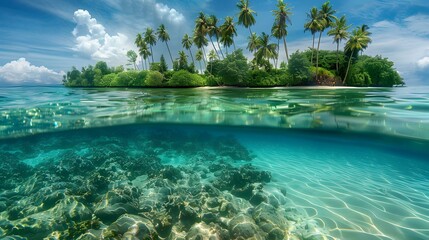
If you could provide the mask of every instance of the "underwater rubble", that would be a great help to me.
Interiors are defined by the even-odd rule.
[[[0,239],[7,239],[166,239],[274,239],[307,240],[328,239],[315,221],[291,206],[286,206],[286,191],[270,192],[265,187],[273,180],[270,172],[261,170],[250,164],[255,156],[232,136],[215,136],[202,133],[192,134],[173,130],[163,131],[136,131],[118,134],[114,132],[104,133],[100,130],[87,130],[76,133],[68,132],[13,141],[11,145],[0,142]],[[28,164],[32,158],[38,164]],[[37,162],[35,158],[43,158]]]

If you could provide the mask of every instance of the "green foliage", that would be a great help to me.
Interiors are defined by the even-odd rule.
[[[387,87],[391,87],[394,85],[402,85],[404,84],[403,80],[394,68],[394,64],[386,58],[382,58],[381,56],[372,57],[368,56],[363,56],[354,64],[346,81],[346,85],[357,86],[370,86]]]
[[[118,73],[114,79],[111,83],[110,86],[115,87],[124,87],[133,86],[133,82],[137,82],[137,78],[139,73],[138,71],[126,71],[124,72]]]
[[[176,87],[193,87],[204,86],[205,84],[205,79],[199,75],[197,74],[193,74],[185,70],[181,70],[176,72],[175,72],[169,81],[169,86]]]
[[[108,66],[106,62],[102,61],[98,61],[100,62],[97,62],[94,68],[94,70],[98,69],[100,70],[102,75],[106,75],[110,73],[111,73],[111,71]],[[123,71],[123,68],[122,69]]]
[[[150,71],[146,78],[145,83],[146,86],[153,87],[160,87],[164,86],[163,79],[164,81],[164,77],[163,74],[157,71]]]
[[[101,77],[102,78],[97,78],[94,83],[95,86],[100,87],[107,87],[111,86],[111,83],[115,78],[117,74],[116,73],[112,73]]]
[[[338,85],[340,80],[339,79],[333,72],[321,67],[319,67],[318,70],[318,76],[316,84],[319,85]],[[313,79],[316,79],[316,67],[312,67],[314,66],[310,67],[311,76],[313,76]]]
[[[168,66],[163,55],[161,55],[160,59],[159,68],[156,70],[154,71],[158,71],[162,73],[166,72],[168,70]]]
[[[223,85],[222,80],[218,77],[216,77],[210,74],[211,75],[205,75],[205,77],[206,85],[211,86],[219,86]]]
[[[253,87],[266,87],[279,86],[283,86],[287,85],[290,80],[289,77],[288,73],[284,70],[273,70],[268,72],[263,70],[252,70],[249,74],[249,78],[247,84],[246,82],[246,86]]]
[[[221,79],[222,84],[233,86],[244,86],[247,81],[249,68],[246,57],[243,54],[241,48],[226,57],[224,60],[217,60],[213,61],[208,64],[207,69],[211,70],[213,75]]]
[[[306,85],[310,84],[310,78],[311,74],[310,69],[311,65],[310,61],[306,58],[305,54],[301,53],[298,51],[294,53],[293,53],[290,58],[288,67],[288,71],[287,71],[290,77],[289,85],[295,86],[296,85]]]

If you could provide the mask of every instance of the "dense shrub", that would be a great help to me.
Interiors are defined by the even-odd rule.
[[[115,78],[117,74],[113,73],[105,75],[100,78],[96,78],[94,82],[94,85],[98,87],[109,87]]]
[[[111,83],[111,86],[114,87],[124,87],[133,86],[133,83],[139,81],[137,80],[139,73],[138,71],[131,70],[133,71],[127,71],[118,73],[115,78]]]
[[[381,56],[372,57],[368,56],[362,56],[351,68],[350,73],[346,81],[347,85],[356,86],[369,86],[390,87],[394,85],[400,85],[404,84],[402,79],[398,73],[394,68],[394,64],[386,58],[382,58]]]
[[[164,81],[164,77],[162,73],[155,71],[150,71],[146,78],[145,83],[146,86],[153,87],[160,87],[164,86],[163,79]]]
[[[226,57],[224,60],[216,60],[209,63],[206,70],[210,70],[212,75],[221,79],[221,85],[238,86],[245,86],[245,83],[248,82],[248,76],[249,66],[246,58],[243,54],[242,50],[239,49]]]
[[[289,81],[289,77],[286,71],[284,70],[272,70],[268,72],[263,70],[252,70],[251,72],[250,70],[248,81],[246,82],[246,86],[255,87],[266,87],[279,86],[283,86],[287,85]]]
[[[289,85],[293,86],[298,85],[308,85],[312,82],[310,80],[311,74],[310,70],[311,64],[304,54],[297,51],[291,55],[288,66],[288,71],[287,71],[290,77]]]
[[[176,87],[193,87],[204,86],[205,84],[205,79],[197,74],[193,74],[185,70],[182,70],[175,72],[169,81],[169,86]]]

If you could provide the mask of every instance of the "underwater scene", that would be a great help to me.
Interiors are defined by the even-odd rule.
[[[3,87],[0,93],[0,239],[279,239],[302,240],[335,239],[429,239],[429,88],[295,88],[254,89],[218,88],[183,89],[69,89],[61,87]]]

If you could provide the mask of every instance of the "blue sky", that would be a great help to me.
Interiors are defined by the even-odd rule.
[[[136,48],[133,44],[136,33],[144,31],[146,27],[157,28],[162,22],[166,25],[171,37],[170,45],[174,56],[181,48],[181,38],[186,33],[191,34],[195,18],[200,11],[209,14],[215,14],[222,23],[224,16],[237,16],[236,0],[230,0],[110,0],[98,1],[76,0],[9,0],[0,2],[0,73],[0,84],[47,84],[60,82],[63,74],[73,66],[80,68],[89,64],[93,65],[101,59],[113,66],[126,64],[125,51]],[[339,16],[346,15],[349,23],[354,27],[363,24],[369,25],[372,32],[373,42],[364,53],[371,55],[381,55],[394,61],[396,67],[408,85],[429,85],[429,2],[425,0],[366,0],[354,1],[332,0],[331,3]],[[288,42],[289,52],[307,49],[311,44],[311,34],[303,32],[303,25],[306,20],[306,14],[312,6],[320,7],[325,0],[296,0],[287,2],[292,9],[292,24],[289,28]],[[251,0],[250,5],[257,13],[257,24],[251,29],[258,33],[270,31],[273,19],[272,12],[276,4],[276,0]],[[235,40],[238,47],[245,48],[248,30],[238,25],[238,36]],[[160,42],[154,48],[154,57],[158,60],[161,54],[167,55],[165,45]],[[331,39],[324,34],[321,49],[335,49]]]

